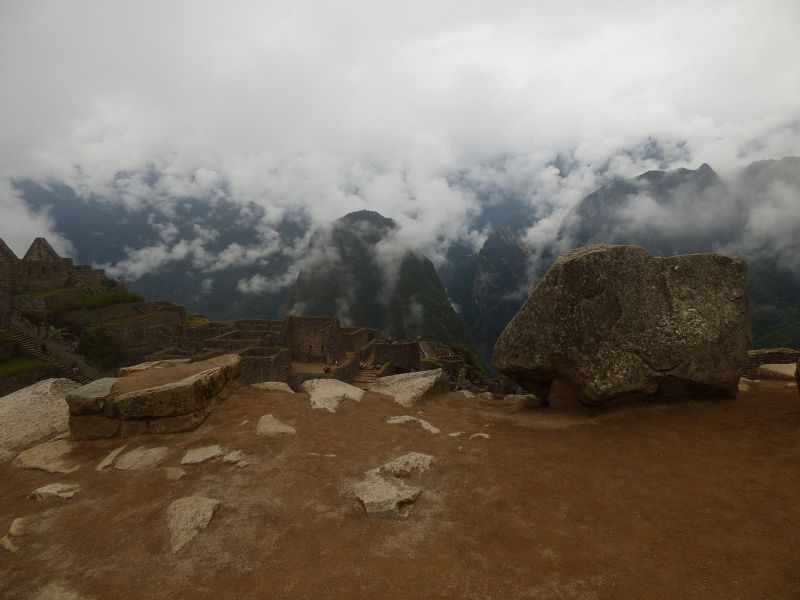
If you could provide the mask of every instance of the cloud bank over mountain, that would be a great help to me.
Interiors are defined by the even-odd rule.
[[[477,248],[487,233],[472,224],[482,207],[510,194],[522,199],[540,219],[529,233],[530,241],[552,240],[576,201],[614,177],[630,177],[652,168],[696,167],[706,161],[724,176],[756,159],[800,155],[800,39],[796,34],[800,5],[789,0],[646,3],[619,0],[611,3],[414,1],[390,5],[356,0],[336,2],[151,2],[3,3],[0,15],[0,207],[3,211],[0,235],[20,253],[34,235],[46,235],[65,253],[71,242],[53,233],[52,219],[23,205],[12,181],[64,182],[86,199],[117,203],[133,213],[145,205],[157,209],[158,242],[131,251],[115,268],[129,278],[187,256],[202,272],[264,260],[274,253],[298,253],[302,247],[283,244],[276,228],[286,217],[301,217],[320,227],[355,209],[375,210],[397,222],[397,245],[417,249],[439,264],[454,240],[468,240]],[[221,258],[209,254],[208,245],[215,232],[199,229],[194,236],[176,236],[174,202],[181,198],[235,201],[258,225],[258,243],[229,245]],[[756,252],[766,230],[775,238],[785,222],[768,206],[751,209],[752,250]],[[253,291],[282,284],[278,281],[250,279],[241,285]],[[791,200],[775,192],[771,208],[792,210]],[[661,217],[638,211],[629,222]],[[636,211],[653,209],[639,202]]]

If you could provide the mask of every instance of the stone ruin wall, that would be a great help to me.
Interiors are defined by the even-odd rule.
[[[307,317],[291,315],[286,318],[287,322],[287,336],[292,357],[294,361],[305,360],[324,362],[332,362],[343,359],[344,353],[344,348],[342,332],[337,317]]]
[[[248,348],[239,353],[241,360],[241,368],[243,381],[247,384],[268,381],[275,381],[288,382],[289,375],[291,368],[291,356],[288,348],[272,347]]]
[[[759,379],[758,368],[764,364],[796,364],[800,358],[800,351],[788,348],[772,348],[766,349],[752,350],[748,352],[748,357],[744,367],[743,376],[750,379]]]
[[[405,342],[401,343],[376,343],[374,347],[374,359],[373,363],[377,365],[388,362],[393,364],[396,372],[406,372],[418,370],[420,368],[421,352],[418,342]]]

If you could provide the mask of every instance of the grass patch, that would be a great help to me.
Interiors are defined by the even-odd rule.
[[[79,287],[63,287],[40,290],[29,291],[16,294],[16,296],[27,297],[48,297],[60,295],[75,294],[91,290],[95,290],[104,287],[103,285],[98,283]]]
[[[51,366],[48,362],[35,358],[23,356],[14,356],[6,359],[0,360],[0,377],[9,376],[22,372],[37,369],[44,367]]]
[[[57,323],[65,313],[73,311],[88,311],[117,304],[132,303],[142,302],[143,298],[136,294],[125,291],[116,291],[111,293],[96,296],[94,295],[87,295],[68,299],[58,303],[54,306],[51,312],[52,317]]]
[[[186,318],[185,325],[188,328],[197,327],[209,323],[209,320],[201,315],[190,315]]]
[[[112,325],[121,324],[143,320],[151,319],[151,318],[164,315],[169,314],[169,311],[151,311],[146,313],[139,313],[105,320],[99,323],[99,325]]]

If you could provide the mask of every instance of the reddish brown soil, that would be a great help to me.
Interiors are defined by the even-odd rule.
[[[128,447],[166,445],[172,451],[161,466],[177,466],[185,449],[215,443],[251,454],[253,463],[242,470],[218,461],[185,467],[188,477],[170,482],[160,467],[148,472],[94,471],[94,465],[123,441],[80,442],[72,456],[84,466],[74,474],[55,475],[0,466],[0,528],[6,528],[13,517],[35,515],[36,524],[14,555],[0,550],[0,597],[25,598],[49,582],[58,582],[92,599],[262,598],[687,599],[788,599],[800,597],[800,402],[796,391],[776,382],[759,384],[738,399],[632,405],[592,412],[540,412],[520,409],[511,404],[468,401],[452,393],[411,412],[372,394],[361,403],[345,402],[335,414],[310,409],[305,395],[269,394],[246,387],[237,392],[194,433],[124,439]],[[432,470],[409,480],[425,489],[406,522],[370,519],[341,489],[364,471],[411,450],[436,456]],[[175,556],[170,554],[165,514],[169,502],[194,492],[223,501],[209,527]],[[81,483],[83,492],[73,500],[38,502],[26,498],[34,488],[56,481]],[[275,439],[258,437],[254,431],[258,416],[269,413],[296,427],[297,436]],[[414,425],[386,425],[386,417],[404,414],[420,415],[444,431],[435,436]],[[488,432],[490,439],[447,436],[453,431]]]

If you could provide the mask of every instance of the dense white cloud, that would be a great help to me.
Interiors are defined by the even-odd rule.
[[[543,218],[529,236],[551,237],[575,200],[611,175],[632,176],[650,167],[710,165],[725,175],[754,159],[800,154],[800,38],[796,34],[800,5],[792,0],[636,2],[416,1],[393,3],[292,0],[283,2],[4,2],[0,8],[0,203],[3,209],[0,233],[18,252],[35,235],[54,237],[47,215],[34,215],[20,205],[8,180],[25,178],[62,180],[83,194],[136,206],[157,202],[167,215],[170,197],[227,197],[264,207],[265,230],[288,214],[304,212],[319,226],[351,210],[375,209],[399,223],[398,240],[440,261],[448,242],[468,235],[477,243],[482,233],[469,230],[479,204],[469,184],[493,186],[523,195]],[[165,227],[160,244],[134,250],[118,272],[131,276],[167,261],[190,257],[200,266],[207,263],[202,242],[178,239]],[[230,246],[221,265],[260,260],[274,250],[268,242],[265,251]],[[637,151],[650,139],[659,140],[660,157]],[[570,168],[554,168],[555,160],[565,160]],[[766,208],[758,223],[770,221]]]

